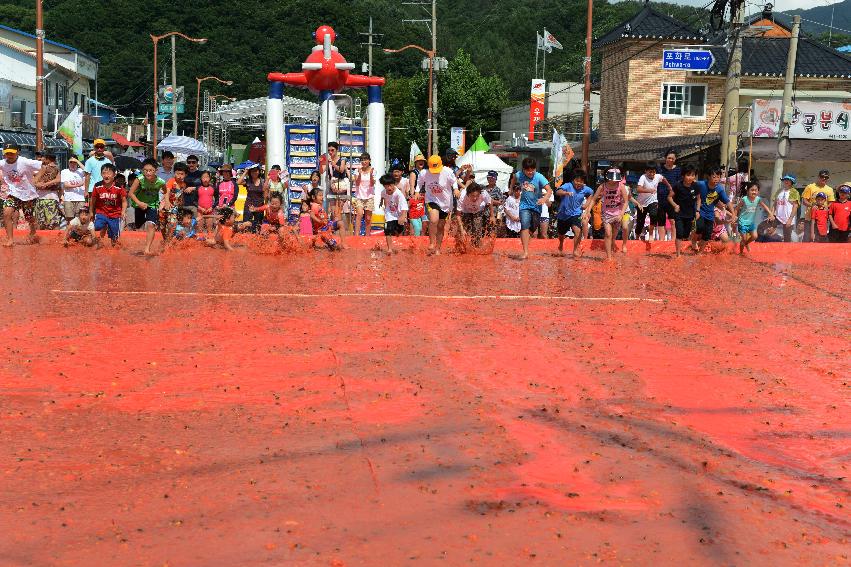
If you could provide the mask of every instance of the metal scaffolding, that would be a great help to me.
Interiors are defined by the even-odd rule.
[[[222,160],[229,146],[231,131],[266,132],[266,116],[267,98],[258,98],[231,102],[225,101],[221,103],[205,91],[203,95],[203,110],[200,114],[201,140],[208,148],[210,160]],[[320,104],[286,96],[284,96],[284,118],[286,124],[314,124],[319,122]]]

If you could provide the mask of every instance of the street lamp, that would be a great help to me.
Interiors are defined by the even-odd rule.
[[[197,85],[196,106],[195,119],[194,136],[197,140],[198,132],[199,108],[200,95],[201,83],[208,80],[214,80],[225,85],[229,86],[233,84],[233,81],[228,80],[224,80],[214,76],[207,76],[209,77],[200,78],[196,77]]]
[[[180,32],[174,31],[158,36],[150,34],[153,44],[153,97],[154,117],[153,140],[153,157],[156,159],[158,137],[157,130],[157,122],[158,104],[157,49],[158,41],[168,37],[179,36],[189,41],[196,43],[203,44],[209,41],[205,38],[192,38]],[[172,85],[174,89],[177,85]]]
[[[428,121],[429,126],[428,131],[428,145],[429,151],[433,154],[437,154],[437,136],[435,118],[437,113],[436,94],[434,91],[434,76],[435,54],[435,50],[429,50],[417,45],[410,44],[398,49],[382,49],[386,53],[398,53],[411,48],[416,49],[424,53],[428,57],[429,77],[429,82]],[[431,144],[434,140],[434,146]]]

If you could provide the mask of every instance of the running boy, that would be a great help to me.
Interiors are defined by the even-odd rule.
[[[429,254],[439,255],[441,248],[445,231],[446,219],[452,214],[454,190],[457,186],[457,180],[453,171],[444,165],[439,155],[432,155],[428,161],[428,169],[421,172],[417,180],[417,190],[425,190],[425,201],[429,219]]]
[[[609,261],[614,260],[615,240],[618,233],[618,229],[622,227],[624,214],[628,207],[629,193],[626,185],[622,183],[623,179],[620,169],[610,168],[605,175],[605,181],[599,187],[593,196],[585,204],[583,217],[586,222],[591,208],[599,200],[602,204],[602,218],[605,231],[605,240],[606,256]],[[624,246],[628,235],[624,234]]]
[[[457,210],[460,214],[461,224],[461,233],[462,237],[469,235],[473,246],[477,248],[481,245],[481,240],[485,235],[489,226],[493,226],[495,221],[494,209],[490,193],[485,191],[483,187],[473,180],[462,192],[458,201]]]
[[[525,260],[529,255],[529,244],[531,231],[540,228],[542,205],[548,204],[553,191],[546,178],[537,171],[537,163],[534,158],[528,157],[522,161],[521,170],[515,174],[516,184],[521,187],[520,214],[521,229],[520,233],[523,252],[520,258]]]
[[[556,196],[562,197],[557,214],[557,229],[559,237],[559,252],[563,254],[563,246],[568,230],[573,227],[573,257],[578,258],[582,255],[580,247],[583,235],[583,227],[582,214],[584,201],[593,196],[594,192],[586,183],[586,173],[582,170],[576,170],[573,174],[573,181],[565,183],[556,191]]]
[[[746,182],[747,192],[746,196],[742,198],[737,211],[738,221],[738,227],[740,235],[740,249],[739,253],[743,254],[746,249],[750,251],[749,244],[757,239],[758,235],[757,231],[756,214],[759,207],[762,207],[772,222],[774,219],[774,215],[762,200],[759,194],[760,187],[757,181]]]
[[[101,180],[95,184],[90,199],[90,213],[94,220],[94,230],[99,232],[101,240],[106,234],[110,239],[112,244],[116,246],[120,233],[120,223],[127,205],[127,194],[126,189],[120,187],[115,184],[116,167],[108,161],[101,168]]]
[[[647,162],[644,173],[639,179],[637,187],[637,201],[640,206],[637,216],[636,225],[641,232],[639,239],[645,239],[645,219],[649,215],[649,222],[646,227],[646,238],[648,242],[654,239],[654,230],[660,223],[664,230],[665,219],[663,210],[660,220],[660,204],[658,200],[658,187],[660,183],[667,185],[669,194],[672,190],[671,185],[667,178],[658,173],[655,162]]]
[[[152,246],[155,236],[159,219],[160,191],[164,189],[165,183],[155,174],[158,166],[156,159],[148,158],[143,163],[143,177],[135,179],[130,189],[130,197],[137,209],[141,211],[146,232],[146,241],[144,255],[153,255]],[[140,217],[137,212],[137,219]]]
[[[731,202],[721,182],[723,174],[722,169],[716,169],[711,172],[708,185],[705,183],[700,184],[700,199],[699,216],[696,223],[696,230],[695,235],[699,242],[697,251],[701,252],[712,239],[715,224],[716,206],[718,202],[722,203],[724,209]]]
[[[404,194],[397,186],[395,176],[386,174],[381,177],[379,181],[383,188],[381,198],[385,213],[385,225],[384,232],[387,244],[387,255],[392,254],[396,252],[393,245],[393,237],[400,235],[404,232],[404,227],[407,221],[406,216],[408,209],[408,204]]]
[[[674,184],[672,189],[667,198],[669,205],[675,213],[675,231],[676,235],[675,248],[677,257],[681,256],[681,242],[690,240],[697,209],[700,204],[701,182],[697,182],[697,170],[692,166],[685,166],[682,170],[682,178],[680,182]],[[713,212],[713,224],[714,222],[714,210]]]

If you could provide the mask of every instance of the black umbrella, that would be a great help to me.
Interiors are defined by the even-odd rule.
[[[118,170],[130,170],[141,169],[143,164],[142,161],[137,158],[130,156],[123,155],[115,156],[115,165]]]

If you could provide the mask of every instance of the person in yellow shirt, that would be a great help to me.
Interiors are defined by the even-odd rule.
[[[827,198],[827,203],[835,201],[835,196],[833,188],[827,185],[830,178],[830,174],[828,170],[824,169],[819,172],[817,181],[806,186],[801,196],[802,202],[805,209],[805,218],[808,222],[811,218],[811,209],[815,204],[816,195],[823,192]]]

